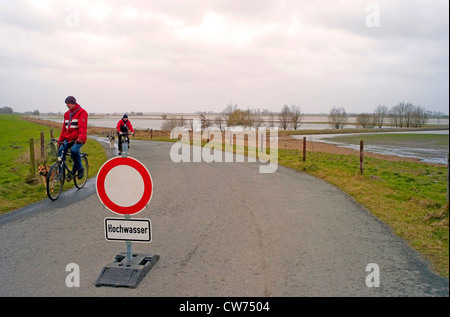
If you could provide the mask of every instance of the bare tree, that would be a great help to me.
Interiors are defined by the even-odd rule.
[[[425,108],[420,106],[415,106],[413,111],[412,120],[412,125],[416,127],[423,127],[427,121],[428,119],[428,117],[427,112]]]
[[[229,118],[234,111],[237,110],[237,104],[234,105],[234,107],[231,103],[229,104],[228,104],[222,112],[223,120],[224,118],[225,122],[228,122]]]
[[[250,113],[249,113],[251,120],[252,127],[258,128],[262,126],[263,124],[262,115],[262,111],[259,109],[249,110]]]
[[[404,115],[405,123],[406,127],[411,127],[412,125],[413,116],[414,112],[414,105],[410,103],[406,103],[405,106],[405,110]]]
[[[203,130],[207,128],[211,125],[211,123],[206,117],[207,112],[205,112],[200,111],[196,113],[199,115],[201,123],[201,129]]]
[[[391,123],[392,124],[397,128],[402,128],[404,124],[404,113],[405,109],[404,104],[403,102],[397,105],[392,107],[390,111],[390,115]]]
[[[161,127],[161,130],[166,131],[170,131],[177,127],[181,127],[184,126],[184,120],[183,115],[180,119],[176,118],[166,119],[163,123]]]
[[[344,108],[345,107],[342,107],[338,108],[334,106],[330,112],[330,113],[328,117],[330,126],[331,126],[336,129],[338,129],[343,128],[348,119],[348,116]]]
[[[303,115],[302,115],[300,107],[299,107],[295,105],[291,105],[290,110],[290,122],[294,130],[297,130],[298,126],[299,128],[303,119]]]
[[[224,129],[226,119],[225,121],[223,115],[224,114],[220,114],[216,115],[214,119],[214,123],[220,130],[221,131],[225,130]]]
[[[270,127],[274,127],[275,125],[275,116],[274,112],[270,111],[269,114],[269,125]]]
[[[390,112],[391,120],[392,124],[396,127],[402,128],[403,127],[422,127],[427,122],[428,118],[428,112],[425,108],[408,103],[400,102],[399,104],[393,107]]]
[[[428,119],[428,114],[429,114],[437,118],[437,126],[440,126],[441,123],[440,118],[444,118],[447,117],[448,119],[448,114],[446,117],[445,113],[437,111],[432,112],[434,113],[427,112],[426,114]]]
[[[358,126],[360,126],[363,128],[372,128],[375,126],[376,118],[375,120],[375,115],[366,113],[362,113],[358,115],[356,119],[357,121]]]
[[[274,127],[275,123],[275,114],[271,111],[268,109],[263,109],[262,114],[262,115],[264,118],[263,120],[266,122],[268,122],[269,127]]]
[[[391,108],[391,118],[395,127],[401,128],[410,126],[412,117],[413,105],[409,103],[400,102],[399,104]]]
[[[376,125],[380,128],[382,128],[385,120],[388,115],[389,111],[388,107],[384,105],[379,105],[375,110],[374,114],[375,118],[375,125]]]
[[[281,127],[283,130],[287,130],[289,126],[290,120],[290,110],[288,106],[286,105],[285,104],[282,108],[282,109],[279,114],[279,119]]]

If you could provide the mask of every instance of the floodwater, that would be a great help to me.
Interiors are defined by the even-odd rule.
[[[129,119],[135,129],[144,130],[152,129],[155,130],[160,130],[165,120],[162,119],[162,115],[137,115],[135,116],[129,115]],[[300,130],[317,129],[317,130],[330,129],[330,124],[326,123],[328,120],[327,116],[305,115],[302,120],[302,124],[296,129]],[[89,115],[88,125],[94,127],[109,127],[113,129],[116,127],[117,123],[122,117],[121,115]],[[167,119],[178,119],[182,117],[186,122],[185,126],[189,126],[190,120],[195,119],[199,120],[199,116],[194,114],[172,114],[167,115]],[[62,115],[41,115],[39,116],[31,116],[36,118],[58,122],[58,123],[62,122]],[[449,124],[449,118],[442,119],[430,118],[427,123],[431,125],[436,125],[436,127]],[[357,128],[356,121],[356,117],[348,117],[348,124],[343,127],[347,129]],[[265,121],[261,126],[270,127],[270,119],[267,115],[260,118]],[[213,121],[215,120],[216,115],[207,115],[206,119]],[[280,126],[276,121],[272,124],[275,126]]]
[[[364,142],[364,151],[381,154],[412,158],[417,158],[424,162],[442,164],[447,164],[447,156],[449,152],[449,146],[438,146],[423,144],[420,146],[412,146],[397,144],[393,145],[389,144],[372,144]],[[449,135],[449,130],[436,130],[432,131],[420,131],[398,132],[359,133],[333,134],[301,135],[291,136],[296,139],[302,139],[306,136],[307,141],[323,142],[353,149],[359,151],[359,145],[351,144],[333,140],[334,137],[351,136],[355,136],[371,134],[426,134]]]
[[[443,164],[447,164],[448,147],[431,148],[426,146],[420,147],[412,147],[397,145],[393,146],[376,144],[378,145],[365,144],[365,151],[396,156],[417,158],[425,162]],[[143,115],[131,116],[130,114],[129,118],[132,124],[135,129],[144,130],[152,129],[159,130],[164,122],[161,115]],[[88,125],[94,127],[102,127],[114,129],[122,116],[116,115],[89,115]],[[298,130],[316,129],[321,130],[331,129],[327,122],[327,116],[312,116],[304,116],[303,120]],[[330,143],[359,150],[359,145],[355,145],[332,141],[333,136],[342,136],[342,134],[319,134],[317,135],[305,135],[308,141],[314,141]],[[166,119],[182,118],[186,121],[186,127],[192,119],[199,119],[199,116],[194,114],[169,114]],[[442,125],[448,126],[449,122],[448,118],[442,119],[430,118],[427,123],[438,127]],[[63,120],[61,115],[46,116],[45,114],[38,116],[31,116],[41,119],[49,120],[61,123]],[[425,132],[420,131],[399,133],[420,133],[449,134],[448,130],[431,131]],[[269,127],[269,117],[262,117],[266,121],[263,126]],[[349,117],[348,123],[356,123],[356,117]],[[207,119],[214,120],[215,115],[206,115]],[[345,128],[357,128],[357,125],[346,125]],[[291,137],[303,139],[303,135],[297,135]],[[358,135],[350,133],[344,135]],[[387,133],[398,133],[396,132],[384,132]]]
[[[162,119],[161,115],[145,115],[143,116],[129,116],[129,119],[135,129],[144,130],[151,129],[156,130],[160,130],[165,120]],[[88,125],[94,127],[109,127],[113,129],[116,127],[117,123],[123,116],[106,115],[102,116],[93,116],[89,116]],[[331,127],[328,123],[316,123],[319,122],[325,122],[328,118],[314,117],[310,117],[305,117],[304,121],[299,125],[298,130],[315,129],[327,129]],[[185,125],[189,126],[191,119],[199,119],[199,117],[195,115],[168,115],[167,119],[178,119],[182,116],[185,121]],[[62,122],[62,116],[49,116],[41,115],[36,118],[58,122]],[[267,121],[261,124],[264,127],[270,127],[269,118],[263,118]],[[356,125],[345,125],[344,128],[356,128]],[[206,117],[210,120],[214,120],[213,116]],[[273,126],[279,126],[276,121]]]

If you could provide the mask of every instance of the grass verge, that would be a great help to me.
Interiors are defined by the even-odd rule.
[[[48,145],[50,138],[50,127],[29,122],[21,119],[20,115],[10,115],[0,114],[0,150],[2,154],[0,156],[0,214],[19,208],[23,207],[40,200],[47,199],[46,193],[42,177],[38,175],[37,168],[37,164],[45,161],[51,165],[52,159]],[[102,146],[96,141],[89,139],[87,143],[82,147],[82,151],[89,154],[89,176],[91,177],[97,174],[98,170],[106,160],[106,154]],[[34,138],[34,143],[36,166],[36,172],[32,175],[30,163],[30,152],[29,139]],[[44,156],[41,156],[40,145],[40,137],[43,131],[46,145]],[[67,184],[64,185],[64,191],[74,186],[73,183]],[[60,131],[55,131],[57,137]]]

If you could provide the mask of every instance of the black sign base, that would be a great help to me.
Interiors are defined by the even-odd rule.
[[[127,260],[127,252],[122,252],[116,256],[114,261],[103,268],[95,284],[96,287],[103,286],[121,287],[136,288],[139,283],[159,259],[159,255],[139,254],[132,254],[133,259],[131,263]]]

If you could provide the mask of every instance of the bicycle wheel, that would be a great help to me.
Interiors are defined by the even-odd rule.
[[[64,171],[63,166],[59,163],[54,163],[50,168],[46,181],[47,189],[46,187],[48,197],[52,200],[56,200],[60,195],[62,191],[64,183]]]
[[[74,183],[77,188],[80,189],[84,187],[87,181],[88,177],[88,172],[89,168],[88,161],[86,156],[82,156],[81,158],[81,162],[82,166],[84,169],[84,174],[83,178],[79,179],[77,174],[74,178]]]

